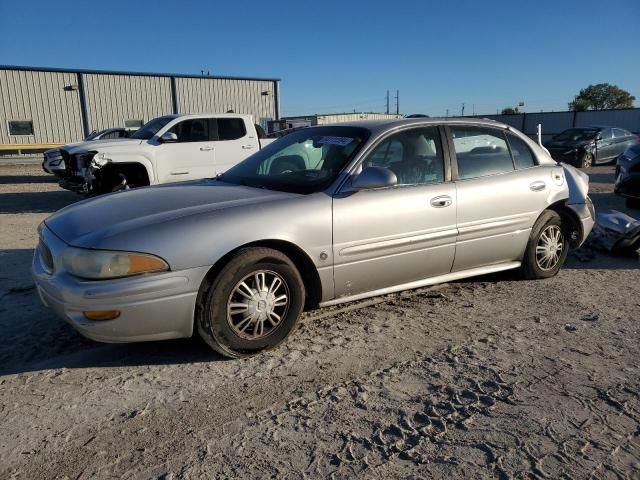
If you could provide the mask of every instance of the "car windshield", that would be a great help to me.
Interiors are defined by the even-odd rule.
[[[596,136],[599,130],[593,129],[582,129],[577,128],[566,130],[555,137],[555,140],[566,141],[572,141],[576,142],[578,141],[593,140]]]
[[[331,184],[363,145],[369,136],[369,131],[364,128],[332,126],[307,128],[286,135],[227,171],[218,179],[223,182],[273,190],[307,194],[321,191]]]
[[[147,140],[151,139],[156,133],[176,117],[170,116],[163,116],[151,120],[135,132],[130,138],[136,139]]]
[[[83,140],[88,141],[92,140],[94,139],[104,132],[104,130],[96,130],[92,132]]]

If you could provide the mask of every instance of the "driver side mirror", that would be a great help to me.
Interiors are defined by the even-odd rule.
[[[172,132],[165,132],[161,137],[160,139],[161,143],[174,143],[178,141],[178,138],[176,134]]]
[[[390,169],[376,166],[365,167],[360,174],[352,181],[352,188],[355,190],[364,190],[388,187],[393,186],[397,184],[397,176]]]

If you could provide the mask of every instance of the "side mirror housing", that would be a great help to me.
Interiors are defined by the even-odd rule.
[[[163,143],[174,143],[178,141],[178,138],[176,134],[172,132],[166,132],[161,136],[160,141]]]
[[[364,168],[360,174],[352,181],[352,188],[355,190],[364,190],[388,187],[393,186],[397,184],[397,176],[390,169],[374,166]]]

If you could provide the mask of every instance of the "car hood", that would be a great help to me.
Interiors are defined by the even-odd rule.
[[[226,210],[245,206],[262,205],[268,202],[301,195],[228,184],[211,179],[154,186],[113,193],[82,201],[64,208],[45,220],[46,226],[65,242],[78,246],[93,247],[92,242],[155,224],[166,222],[184,217],[205,214],[224,209]]]
[[[104,151],[114,149],[125,149],[142,144],[145,141],[137,139],[110,139],[108,140],[101,140],[81,142],[76,144],[64,145],[63,149],[72,154],[80,153],[95,150]]]

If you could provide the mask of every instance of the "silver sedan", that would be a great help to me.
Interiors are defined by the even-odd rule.
[[[588,177],[574,168],[555,163],[547,152],[521,133],[506,125],[486,120],[422,119],[364,122],[307,128],[290,133],[216,178],[150,187],[102,196],[67,207],[45,220],[40,227],[40,240],[33,259],[33,273],[42,301],[87,337],[104,342],[147,341],[191,336],[196,330],[216,351],[231,357],[247,356],[281,343],[293,329],[303,310],[509,269],[519,269],[527,279],[550,278],[563,266],[569,248],[582,244],[594,224],[594,210],[588,195]]]

